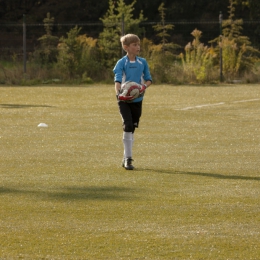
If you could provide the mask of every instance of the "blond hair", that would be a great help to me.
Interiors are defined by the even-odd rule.
[[[140,40],[138,36],[134,34],[129,34],[122,36],[120,39],[121,45],[122,43],[122,47],[124,50],[124,45],[128,46],[132,43],[140,43]]]

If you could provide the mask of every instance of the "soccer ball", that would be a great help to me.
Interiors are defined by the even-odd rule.
[[[129,82],[125,82],[121,87],[121,93],[122,91],[121,95],[124,96],[132,96],[134,100],[136,98],[140,95],[140,85],[137,83],[136,82],[128,81]]]
[[[139,87],[134,86],[130,88],[129,95],[133,97],[134,99],[138,97],[140,93],[139,91]]]

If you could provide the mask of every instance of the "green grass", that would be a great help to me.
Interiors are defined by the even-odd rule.
[[[260,120],[260,87],[256,85],[232,85],[211,87],[154,85],[147,90],[140,127],[135,133],[134,156],[136,171],[126,171],[120,165],[123,151],[121,121],[116,103],[113,85],[92,85],[87,87],[51,86],[27,87],[1,87],[0,116],[0,200],[0,259],[190,259],[259,259],[260,253]],[[48,128],[37,128],[38,123],[48,123]]]

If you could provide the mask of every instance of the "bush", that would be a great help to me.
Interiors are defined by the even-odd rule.
[[[214,80],[213,74],[214,68],[214,61],[217,56],[213,48],[210,48],[201,43],[200,40],[202,32],[196,29],[191,33],[194,37],[193,43],[188,43],[185,48],[185,54],[180,54],[181,59],[183,67],[183,71],[187,79],[191,82],[203,83],[208,82]]]
[[[60,40],[60,43],[58,47],[59,52],[58,57],[57,67],[65,72],[65,77],[70,80],[74,78],[77,79],[82,79],[84,74],[84,78],[89,77],[95,79],[100,78],[103,69],[99,62],[99,53],[96,47],[96,40],[92,38],[85,35],[79,35],[81,28],[76,27],[67,32],[67,38],[62,37]]]

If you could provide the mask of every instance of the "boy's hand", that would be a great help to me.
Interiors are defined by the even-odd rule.
[[[143,85],[142,85],[139,92],[141,96],[143,93],[144,93],[147,87],[145,84]]]
[[[118,100],[123,101],[129,101],[134,99],[134,97],[132,96],[124,96],[120,94],[117,95]]]

